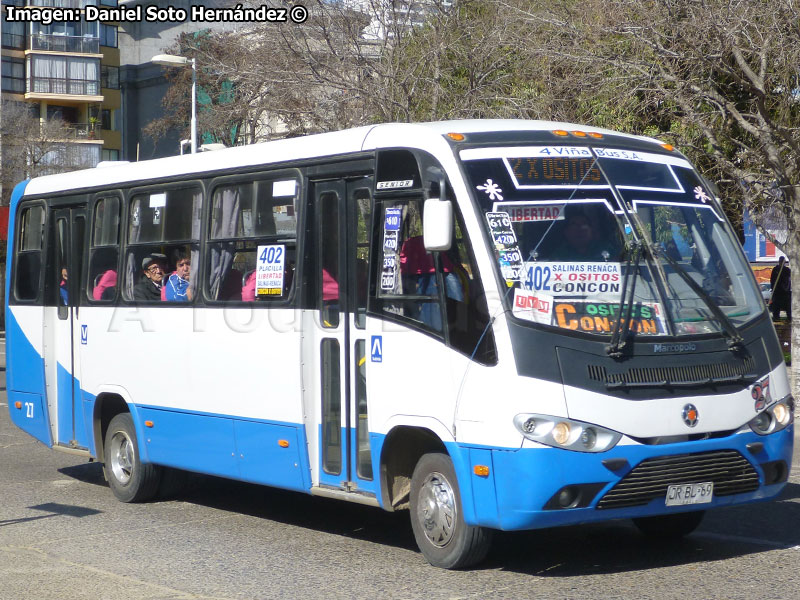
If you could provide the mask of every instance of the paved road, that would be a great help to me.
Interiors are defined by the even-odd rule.
[[[47,449],[10,425],[6,403],[4,370],[0,373],[0,600],[55,599],[143,600],[147,599],[364,598],[485,599],[526,598],[743,598],[796,598],[800,592],[800,468],[795,466],[788,486],[780,501],[711,513],[697,532],[684,541],[665,545],[646,541],[626,522],[498,536],[486,564],[471,572],[447,572],[429,567],[416,550],[405,513],[400,514],[195,475],[184,492],[173,500],[140,505],[117,503],[104,481],[99,465]],[[795,465],[800,464],[796,443]]]

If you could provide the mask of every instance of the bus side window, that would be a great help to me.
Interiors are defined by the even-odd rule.
[[[299,195],[299,181],[294,177],[262,178],[221,185],[214,189],[211,200],[211,215],[205,279],[205,295],[211,301],[234,302],[279,301],[287,299],[292,284],[296,258],[297,217],[296,208]],[[259,269],[268,276],[262,276],[260,287],[257,278]]]
[[[94,209],[89,264],[88,288],[87,292],[90,300],[108,302],[115,300],[118,280],[120,201],[118,197],[98,198]]]
[[[440,303],[436,266],[433,254],[425,250],[422,239],[422,202],[419,198],[407,201],[383,202],[379,233],[380,253],[378,287],[377,294],[382,312],[408,319],[418,326],[443,334],[442,311]],[[445,288],[448,294],[460,297],[463,291],[457,279],[451,280],[446,279],[454,271],[444,266]]]
[[[200,237],[203,193],[199,186],[184,186],[133,194],[130,202],[128,226],[128,248],[123,265],[124,281],[123,294],[126,300],[158,302],[169,300],[177,302],[192,301],[197,284],[197,262],[199,258],[199,241]],[[188,277],[188,291],[181,286],[174,298],[168,298],[164,292],[171,276],[176,276],[177,261],[183,256],[188,257],[191,265]],[[161,268],[160,295],[145,284],[144,261],[149,257],[153,257]]]
[[[451,346],[483,364],[496,364],[497,360],[495,344],[484,290],[478,275],[475,260],[466,233],[462,217],[454,201],[455,230],[451,249],[445,253],[452,264],[464,290],[463,300],[458,301],[448,295],[446,303],[448,330],[448,338]]]
[[[30,301],[38,299],[41,287],[42,253],[45,219],[45,212],[43,207],[38,205],[24,208],[20,211],[18,235],[17,258],[14,286],[15,295],[17,300]]]

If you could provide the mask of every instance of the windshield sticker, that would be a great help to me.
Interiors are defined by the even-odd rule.
[[[680,166],[688,169],[692,168],[689,162],[684,159],[677,156],[650,153],[619,149],[601,148],[592,148],[598,158],[603,158],[643,162],[658,163],[668,165]]]
[[[710,202],[711,199],[703,189],[701,186],[698,186],[693,189],[694,197],[704,203]]]
[[[376,187],[377,190],[400,189],[413,187],[413,180],[393,180],[391,181],[383,181],[377,182]]]
[[[476,186],[476,190],[477,189],[486,193],[491,201],[503,200],[502,191],[498,184],[494,183],[492,179],[487,179],[485,184]]]
[[[614,262],[527,262],[523,264],[522,279],[523,288],[527,290],[545,292],[557,297],[573,296],[618,297],[621,293],[621,264]]]
[[[516,317],[535,322],[549,325],[552,321],[553,307],[553,297],[542,293],[536,293],[516,288],[514,291],[514,299],[512,311]]]
[[[621,308],[619,303],[588,301],[561,301],[555,298],[553,310],[555,326],[580,332],[609,334],[614,331],[620,312],[624,313],[625,308]],[[659,304],[653,303],[637,303],[632,307],[629,328],[633,333],[657,335],[667,333]]]
[[[516,203],[495,203],[493,208],[495,212],[503,211],[507,213],[512,222],[533,222],[563,220],[564,214],[565,204],[556,205],[552,204],[530,203]]]
[[[258,246],[256,276],[256,288],[255,293],[257,297],[264,296],[282,295],[283,291],[285,264],[285,245],[262,245]]]
[[[394,291],[397,285],[398,259],[398,240],[399,232],[402,227],[402,208],[394,207],[385,209],[383,251],[383,260],[381,274],[381,290],[388,292]]]
[[[515,234],[508,213],[504,212],[490,212],[486,215],[492,237],[497,252],[502,275],[506,282],[518,281],[522,267],[522,259]]]

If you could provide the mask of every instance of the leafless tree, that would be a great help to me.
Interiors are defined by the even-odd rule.
[[[0,134],[3,144],[2,178],[3,204],[8,204],[14,185],[25,179],[50,174],[87,168],[94,166],[78,142],[79,136],[77,132],[61,119],[50,119],[43,121],[33,112],[30,104],[12,101],[3,101],[1,115]]]

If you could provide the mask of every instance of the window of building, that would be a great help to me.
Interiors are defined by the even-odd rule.
[[[99,59],[50,55],[28,55],[29,67],[28,92],[76,95],[99,95],[100,91],[99,83],[100,67]]]
[[[196,268],[199,251],[200,226],[202,210],[202,190],[193,186],[188,186],[148,191],[133,195],[130,202],[128,222],[128,250],[125,261],[123,294],[125,299],[140,302],[171,300],[182,301],[192,299],[196,286]],[[178,298],[171,298],[168,294],[167,284],[170,277],[177,272],[177,265],[185,259],[195,266],[188,275],[188,285],[179,282],[183,294]]]
[[[112,89],[119,89],[119,68],[114,66],[105,65],[101,65],[101,87]]]
[[[108,47],[117,47],[117,26],[115,25],[100,24],[100,45]]]
[[[107,149],[103,148],[101,154],[101,161],[120,161],[119,154],[119,150],[115,149]]]
[[[20,59],[2,56],[2,91],[6,92],[25,93],[25,68],[24,59]]]
[[[255,179],[218,186],[213,192],[205,287],[207,297],[213,301],[278,301],[287,299],[291,288],[296,262],[297,206],[299,195],[299,181],[293,177]]]
[[[100,121],[101,129],[108,130],[113,130],[112,119],[112,109],[101,109],[100,114]]]
[[[26,49],[26,22],[7,22],[4,18],[2,25],[2,48],[19,49]],[[2,4],[6,4],[5,0]]]

